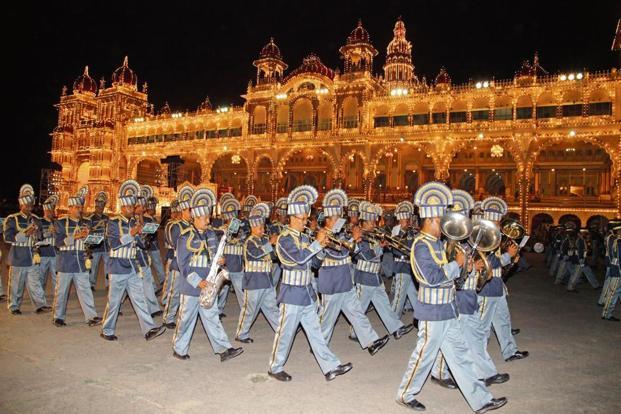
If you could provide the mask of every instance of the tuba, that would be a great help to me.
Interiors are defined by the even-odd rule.
[[[447,211],[440,221],[441,232],[449,239],[446,247],[447,259],[452,262],[460,251],[466,258],[470,257],[467,251],[459,242],[468,238],[472,232],[473,227],[473,223],[468,217],[461,213],[456,211]],[[460,276],[460,286],[467,279],[467,266],[463,266]]]
[[[500,230],[506,238],[502,244],[502,249],[505,250],[512,244],[516,244],[516,240],[521,239],[526,232],[525,228],[516,220],[512,218],[507,218],[501,222],[500,226]]]
[[[480,290],[492,277],[492,269],[491,265],[487,259],[486,253],[496,250],[499,246],[501,242],[501,232],[494,222],[484,219],[479,219],[473,226],[468,242],[472,248],[474,260],[483,260],[484,267],[479,273],[477,280],[477,290]]]

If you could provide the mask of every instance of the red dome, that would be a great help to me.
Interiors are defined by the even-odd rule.
[[[434,82],[436,85],[441,84],[449,84],[451,83],[451,79],[449,75],[444,67],[442,67],[439,73],[436,77]]]
[[[281,53],[279,48],[274,42],[274,38],[272,37],[268,43],[263,47],[260,54],[260,58],[269,58],[282,59]]]
[[[287,77],[285,81],[297,75],[304,73],[315,73],[334,79],[334,71],[328,68],[321,62],[319,57],[313,53],[310,53],[307,57],[303,59],[303,62],[301,66],[291,72]]]
[[[362,25],[362,23],[360,19],[356,28],[352,31],[350,35],[347,39],[347,44],[364,43],[370,43],[370,37],[368,32]]]
[[[77,78],[73,84],[73,91],[74,93],[78,92],[83,93],[90,93],[95,94],[97,91],[97,87],[96,83],[89,75],[88,66],[86,66],[82,75]]]
[[[115,70],[112,75],[112,84],[123,84],[131,86],[136,87],[137,83],[137,76],[134,71],[129,68],[128,63],[128,58],[127,55],[124,59],[123,65]]]

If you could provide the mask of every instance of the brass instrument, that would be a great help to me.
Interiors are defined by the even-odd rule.
[[[393,248],[398,251],[405,255],[410,255],[410,247],[403,243],[401,239],[393,236],[384,230],[376,227],[372,230],[367,231],[363,231],[363,239],[369,241],[376,242],[378,243],[383,241],[387,242],[389,247]]]
[[[339,251],[341,247],[345,248],[351,252],[354,252],[355,248],[355,243],[344,240],[339,239],[336,235],[326,228],[326,234],[328,242],[325,246]],[[312,241],[316,241],[316,234],[313,230],[306,226],[305,226],[304,230],[311,240]]]
[[[521,239],[525,235],[526,231],[524,227],[516,220],[512,218],[507,218],[500,223],[500,230],[505,237],[502,243],[501,249],[503,252],[508,250],[508,248],[512,245],[519,247],[516,240]],[[519,253],[508,267],[503,268],[503,276],[507,275],[519,258]],[[570,245],[570,249],[575,249],[575,240],[569,239],[571,244],[573,242],[574,246]]]
[[[447,259],[450,261],[454,261],[459,251],[467,258],[470,256],[464,247],[460,244],[460,240],[464,240],[469,237],[472,232],[472,222],[468,217],[457,211],[447,211],[440,221],[441,232],[449,239],[446,247]],[[463,266],[461,270],[459,280],[455,282],[460,288],[467,278],[467,266]]]
[[[479,273],[477,280],[477,290],[479,290],[493,277],[491,264],[489,262],[485,253],[495,251],[501,243],[501,232],[494,222],[484,219],[479,219],[473,226],[472,232],[469,238],[469,243],[473,250],[473,254],[474,260],[482,260],[484,265],[483,269]]]

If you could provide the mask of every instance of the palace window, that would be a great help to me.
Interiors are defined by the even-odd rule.
[[[286,133],[288,128],[288,125],[285,123],[278,123],[277,126],[277,133]]]
[[[435,124],[439,124],[446,123],[447,117],[447,116],[446,112],[439,112],[437,113],[432,113],[432,123]]]
[[[512,118],[512,108],[510,107],[503,107],[501,108],[495,108],[494,113],[494,119],[497,120],[511,120]],[[530,118],[530,113],[529,116]]]
[[[252,133],[255,134],[262,134],[266,132],[266,124],[262,123],[260,124],[256,124],[253,126]]]
[[[556,117],[556,112],[557,106],[538,106],[536,111],[536,115],[538,119],[552,118]]]
[[[596,103],[591,103],[590,102],[588,111],[589,115],[611,115],[612,113],[612,103],[610,102],[594,102]]]
[[[453,123],[460,123],[467,122],[467,112],[463,111],[459,111],[461,112],[450,112],[450,122]]]
[[[414,114],[412,117],[413,125],[424,125],[429,123],[429,114],[425,113],[426,114]]]
[[[232,128],[228,131],[230,131],[230,135],[229,136],[233,137],[237,137],[242,135],[242,128],[240,127],[236,127],[238,128]]]
[[[343,120],[343,128],[356,128],[358,125],[358,121],[357,117],[344,117]]]
[[[406,115],[399,115],[397,116],[393,116],[393,126],[407,126],[409,125],[408,116]]]
[[[531,119],[532,117],[533,108],[529,106],[530,107],[517,107],[516,110],[516,119]]]
[[[374,127],[377,128],[382,127],[386,127],[390,126],[390,118],[387,116],[379,116],[374,118]]]
[[[217,133],[220,138],[226,137],[229,136],[229,130],[227,129],[219,129]]]
[[[569,105],[563,105],[562,108],[562,115],[565,117],[582,116],[582,111],[583,105],[581,104],[571,104]]]
[[[489,120],[489,111],[488,109],[484,109],[482,110],[473,110],[471,113],[473,122],[474,121],[482,121]]]
[[[218,134],[216,130],[208,130],[210,131],[206,131],[207,135],[207,138],[217,138],[218,136]]]
[[[322,131],[331,130],[332,120],[329,118],[325,119],[320,119],[318,122],[318,130]]]
[[[310,131],[312,128],[312,121],[306,119],[303,119],[299,120],[295,120],[293,126],[293,131],[295,132],[299,132]]]

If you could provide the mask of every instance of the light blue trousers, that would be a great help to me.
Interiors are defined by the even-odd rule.
[[[558,268],[559,263],[561,259],[561,255],[558,253],[554,255],[554,257],[552,259],[549,270],[549,275],[551,276],[555,276]]]
[[[573,268],[571,270],[571,275],[567,287],[568,290],[572,290],[575,289],[580,279],[583,274],[594,289],[596,289],[599,287],[599,283],[591,268],[587,265],[573,264]]]
[[[621,277],[611,277],[610,280],[606,296],[606,299],[601,317],[608,318],[612,317],[617,303],[618,303],[621,297]]]
[[[159,250],[149,250],[148,253],[151,258],[151,269],[155,269],[155,273],[157,276],[157,278],[154,278],[155,284],[156,282],[158,286],[164,283],[166,276],[160,252]]]
[[[171,280],[170,287],[167,298],[163,316],[163,320],[166,324],[175,322],[177,313],[179,306],[180,296],[179,289],[180,291],[181,276],[179,271],[174,270],[170,269],[169,272],[171,276]]]
[[[214,304],[209,310],[201,306],[198,296],[182,295],[180,297],[180,304],[176,322],[176,326],[173,338],[173,348],[176,353],[180,355],[187,355],[191,339],[196,325],[197,317],[199,317],[215,353],[221,353],[232,347],[228,339],[228,337],[219,319],[218,306]]]
[[[157,297],[155,294],[152,271],[150,267],[141,267],[143,286],[145,294],[145,298],[150,314],[152,314],[161,310]]]
[[[489,338],[491,334],[491,328],[493,327],[500,346],[503,358],[506,359],[515,354],[518,350],[515,339],[511,332],[511,322],[506,295],[498,297],[478,297],[479,309],[479,314],[483,324],[484,335]]]
[[[249,337],[249,332],[260,311],[262,311],[268,322],[274,331],[278,328],[279,316],[279,311],[276,299],[276,293],[275,288],[271,287],[266,289],[260,289],[244,290],[243,305],[239,317],[238,325],[236,333],[236,337],[240,339],[245,339]]]
[[[160,299],[162,304],[165,305],[167,304],[168,295],[172,286],[172,275],[170,267],[171,261],[172,260],[167,260],[165,266],[165,278],[161,295]]]
[[[303,306],[281,303],[280,306],[280,316],[269,363],[269,372],[276,373],[283,371],[289,352],[297,331],[298,326],[301,324],[305,332],[315,357],[320,367],[321,371],[325,374],[337,368],[341,363],[334,353],[329,349],[328,344],[322,333],[317,312],[317,306],[315,302],[307,306]]]
[[[242,309],[243,303],[243,296],[242,283],[244,272],[230,272],[229,277],[235,293],[236,297],[240,310]],[[226,304],[227,298],[230,292],[230,287],[227,285],[225,285],[219,294],[218,300],[219,304],[219,308],[222,313]]]
[[[125,293],[127,293],[131,301],[134,310],[138,318],[143,335],[156,326],[149,312],[145,297],[143,281],[137,273],[130,273],[128,274],[109,274],[108,301],[104,315],[103,322],[103,330],[104,335],[114,335],[115,331],[118,314]]]
[[[555,284],[562,284],[564,280],[568,279],[569,273],[568,267],[572,264],[568,262],[570,261],[569,260],[565,258],[561,258],[559,261],[558,267],[555,278]]]
[[[416,347],[410,358],[396,396],[397,402],[410,402],[421,390],[437,358],[439,350],[441,351],[462,394],[473,411],[478,410],[491,401],[492,396],[487,390],[483,382],[479,381],[471,353],[462,333],[462,329],[456,318],[442,321],[419,321],[418,338]]]
[[[86,322],[97,316],[88,272],[78,273],[67,273],[59,272],[54,296],[53,313],[54,319],[59,319],[64,321],[66,317],[66,310],[68,297],[71,284],[73,282]]]
[[[395,287],[392,305],[393,310],[398,317],[401,317],[407,300],[408,298],[412,306],[415,302],[417,297],[417,291],[411,274],[397,273],[392,280]]]
[[[9,293],[8,310],[19,310],[23,299],[24,289],[27,285],[29,295],[34,308],[38,309],[47,305],[45,295],[41,285],[40,274],[38,264],[26,267],[21,267],[11,266],[9,273],[9,280],[7,289]]]
[[[104,280],[105,286],[108,286],[109,281],[105,277],[107,272],[106,263],[107,262],[109,253],[104,251],[105,252],[96,252],[92,253],[91,267],[89,275],[90,283],[91,286],[94,287],[96,286],[100,263],[103,263],[104,275]]]
[[[56,291],[55,290],[57,276],[56,273],[56,256],[42,256],[41,261],[39,265],[40,277],[40,282],[44,293],[46,290],[46,286],[48,272],[50,274],[52,282],[52,292]]]
[[[383,283],[379,286],[371,286],[359,284],[356,284],[357,293],[359,298],[362,311],[366,313],[370,303],[373,303],[375,309],[388,332],[392,334],[404,325],[392,308]]]
[[[332,336],[335,325],[340,314],[342,312],[351,324],[356,335],[362,347],[366,348],[379,338],[362,308],[356,291],[353,287],[350,291],[341,293],[331,294],[322,294],[321,298],[322,306],[322,310],[320,316],[320,321],[323,337],[329,342]]]

